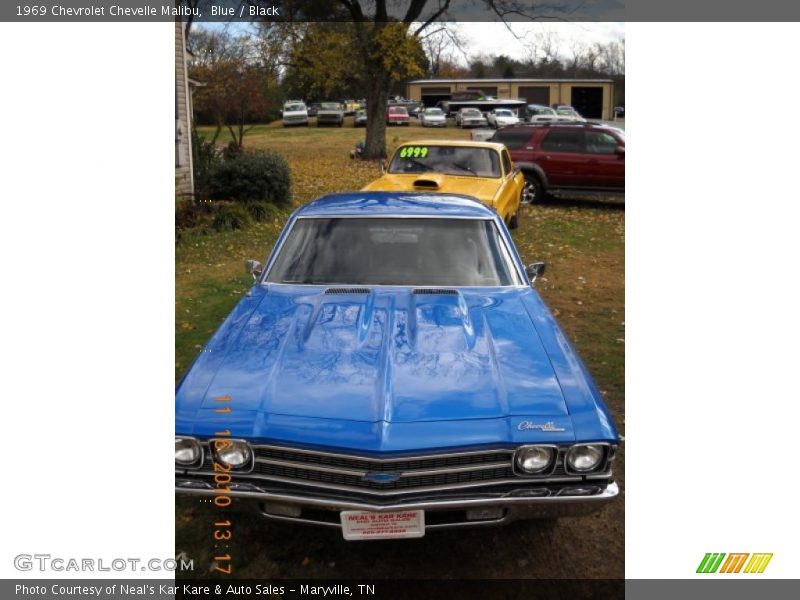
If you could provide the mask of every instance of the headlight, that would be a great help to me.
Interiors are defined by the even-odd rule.
[[[214,439],[211,443],[215,459],[224,466],[235,468],[240,468],[246,466],[251,460],[252,453],[248,444],[244,440],[224,439]]]
[[[552,465],[555,454],[555,448],[547,446],[523,446],[516,451],[515,462],[518,470],[525,474],[534,474],[543,472]]]
[[[202,454],[202,450],[198,440],[191,438],[181,438],[175,437],[175,463],[182,466],[194,466],[201,461]]]
[[[568,452],[566,457],[568,469],[577,472],[588,472],[597,468],[603,459],[604,455],[604,446],[593,444],[573,446]]]

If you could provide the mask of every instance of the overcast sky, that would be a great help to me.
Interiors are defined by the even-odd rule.
[[[467,59],[482,55],[496,55],[503,54],[516,59],[528,59],[529,53],[527,46],[543,34],[550,33],[561,58],[569,58],[571,54],[571,47],[577,39],[588,45],[597,42],[622,41],[625,35],[625,22],[553,22],[513,23],[483,22],[460,22],[450,25],[457,28],[459,35],[464,42],[467,58],[460,54],[456,54],[452,57],[465,65]],[[203,27],[215,28],[228,27],[241,31],[247,31],[251,25],[247,23],[202,23]]]
[[[510,23],[511,33],[504,23],[482,22],[461,22],[456,25],[466,43],[468,53],[473,56],[480,54],[504,54],[513,58],[523,59],[527,57],[526,43],[534,41],[537,35],[549,31],[556,37],[561,56],[570,56],[570,47],[576,39],[587,43],[617,41],[624,39],[625,31],[625,22],[594,23],[590,22],[534,23]]]

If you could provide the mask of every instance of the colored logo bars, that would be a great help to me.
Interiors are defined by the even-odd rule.
[[[730,554],[720,553],[706,553],[696,571],[698,573],[763,573],[771,559],[773,555],[772,553],[757,553],[753,554],[745,553],[734,553]]]

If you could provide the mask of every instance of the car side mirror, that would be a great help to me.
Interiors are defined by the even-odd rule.
[[[531,285],[533,285],[538,277],[544,274],[546,267],[545,262],[538,262],[530,264],[526,268],[526,273],[529,278]]]
[[[262,267],[259,261],[254,260],[250,259],[245,261],[245,267],[247,272],[252,276],[254,280],[257,280],[260,276],[262,272]]]
[[[616,149],[616,154],[620,155],[622,157],[626,156],[625,155],[625,146],[617,146]]]

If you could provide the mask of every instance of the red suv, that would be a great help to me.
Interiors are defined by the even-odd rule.
[[[548,192],[568,192],[573,191],[624,194],[625,180],[625,140],[623,131],[604,125],[587,123],[583,124],[548,124],[507,127],[498,131],[491,139],[504,144],[509,150],[514,163],[525,175],[524,203],[539,201]]]

